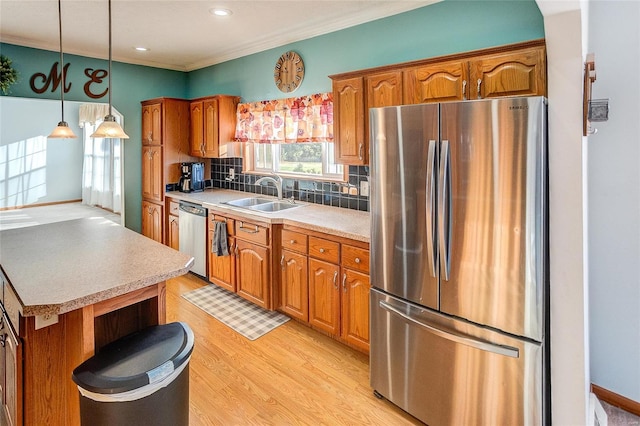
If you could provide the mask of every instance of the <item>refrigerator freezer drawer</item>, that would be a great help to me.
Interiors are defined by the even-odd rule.
[[[518,339],[504,334],[445,316],[372,289],[371,294],[371,386],[392,402],[430,426],[453,425],[538,425],[543,424],[543,344]]]

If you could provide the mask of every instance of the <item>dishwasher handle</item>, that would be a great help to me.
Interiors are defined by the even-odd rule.
[[[194,215],[206,217],[207,215],[207,209],[203,207],[200,205],[181,201],[179,204],[179,210]]]

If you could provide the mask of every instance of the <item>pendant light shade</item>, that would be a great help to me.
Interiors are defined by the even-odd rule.
[[[105,117],[103,121],[91,136],[93,138],[113,138],[128,139],[129,137],[117,122],[112,110],[112,86],[111,77],[112,73],[111,70],[112,58],[111,13],[111,0],[109,0],[108,3],[109,9],[108,13],[109,35],[109,51],[108,74],[108,79],[109,85],[108,89],[109,101],[109,114]]]
[[[77,137],[64,119],[64,103],[65,77],[65,70],[62,43],[62,33],[61,10],[61,0],[58,0],[59,28],[60,53],[61,81],[60,89],[61,93],[61,120],[56,127],[48,137],[49,138],[75,138]]]

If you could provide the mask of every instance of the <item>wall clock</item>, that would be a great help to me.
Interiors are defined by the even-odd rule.
[[[274,72],[274,80],[276,85],[280,91],[287,93],[295,91],[300,85],[304,77],[305,70],[303,61],[299,54],[293,51],[288,51],[280,56],[275,65]]]

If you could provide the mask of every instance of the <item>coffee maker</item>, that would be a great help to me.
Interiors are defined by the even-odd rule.
[[[185,162],[181,164],[181,175],[178,188],[180,192],[184,192],[186,193],[202,191],[204,190],[204,163],[200,162]]]

